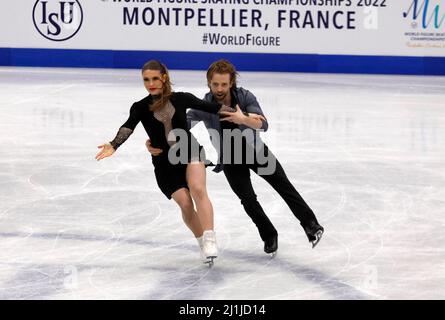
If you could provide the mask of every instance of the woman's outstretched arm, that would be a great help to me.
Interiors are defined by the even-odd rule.
[[[120,127],[116,136],[112,141],[103,144],[97,147],[101,149],[95,158],[99,161],[114,154],[114,153],[130,136],[133,132],[135,128],[140,121],[140,112],[139,112],[136,104],[133,104],[130,110],[130,114],[128,120]]]

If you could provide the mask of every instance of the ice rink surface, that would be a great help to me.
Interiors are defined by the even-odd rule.
[[[150,158],[143,143],[147,137],[142,124],[113,157],[97,162],[94,158],[99,144],[111,140],[126,119],[131,104],[147,95],[137,70],[0,68],[0,299],[345,299],[445,299],[445,77],[339,75],[241,72],[240,84],[256,95],[269,121],[269,130],[261,135],[282,164],[289,178],[325,227],[325,234],[318,247],[312,250],[301,227],[284,202],[265,181],[253,174],[253,183],[260,202],[279,232],[279,252],[275,260],[266,256],[258,233],[222,174],[207,171],[208,189],[215,211],[215,222],[220,255],[212,270],[200,263],[197,243],[182,221],[177,205],[164,197],[157,187]],[[189,91],[201,98],[206,91],[205,72],[171,71],[175,91]],[[208,146],[205,128],[198,125],[195,135]]]

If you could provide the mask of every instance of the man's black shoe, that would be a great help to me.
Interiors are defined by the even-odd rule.
[[[278,249],[278,235],[274,236],[265,240],[264,243],[264,252],[268,254],[275,254]]]
[[[315,247],[319,242],[324,232],[324,228],[320,225],[319,225],[317,221],[312,221],[312,222],[307,225],[308,226],[303,226],[304,229],[310,243],[311,241],[312,245],[312,248],[316,248]]]

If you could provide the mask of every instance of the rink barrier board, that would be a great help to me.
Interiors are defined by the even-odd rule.
[[[233,62],[239,71],[293,72],[324,73],[390,74],[409,75],[445,75],[445,57],[378,56],[352,55],[287,54],[256,53],[196,52],[146,51],[87,50],[61,49],[12,48],[0,48],[0,66],[92,68],[139,69],[148,59],[158,59],[164,62],[170,69],[183,70],[206,70],[213,61],[224,58]]]

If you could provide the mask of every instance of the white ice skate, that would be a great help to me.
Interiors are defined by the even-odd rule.
[[[198,243],[200,250],[200,256],[201,260],[205,263],[207,260],[204,254],[203,249],[203,236],[202,236],[198,238],[196,238],[196,239]]]
[[[202,238],[201,236],[201,241],[199,243],[200,253],[200,257],[203,263],[209,263],[209,261],[210,259],[206,257],[206,254],[204,252]]]
[[[206,263],[211,267],[212,267],[214,263],[214,259],[217,258],[218,254],[215,232],[211,230],[206,230],[208,231],[204,231],[202,238],[202,250],[201,250],[204,263]]]

